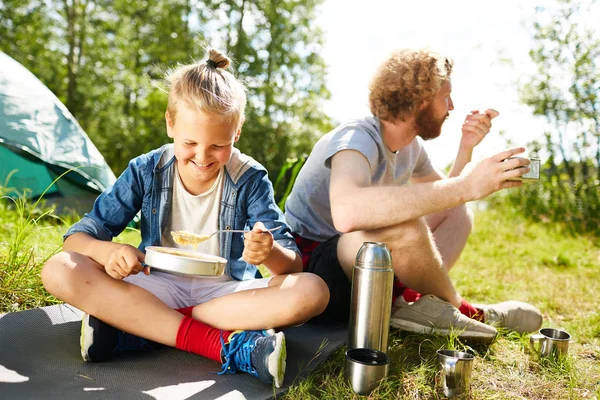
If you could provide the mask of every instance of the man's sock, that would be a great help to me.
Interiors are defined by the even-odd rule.
[[[178,330],[176,341],[176,348],[182,350],[203,356],[221,363],[221,351],[222,347],[221,342],[221,337],[226,343],[232,332],[218,329],[212,327],[194,319],[189,316],[185,315]]]
[[[474,319],[481,322],[484,322],[484,315],[482,311],[476,308],[465,300],[463,299],[461,304],[459,308],[459,311],[470,318]]]
[[[403,297],[405,301],[409,303],[412,302],[419,300],[421,298],[421,294],[412,289],[407,287],[402,294]]]
[[[394,302],[400,294],[406,302],[410,303],[418,300],[421,298],[422,294],[412,289],[407,287],[399,281],[395,279],[394,283],[393,292],[394,293],[393,300]],[[476,308],[469,303],[463,299],[459,310],[462,314],[479,321],[484,323],[484,315],[482,311]]]

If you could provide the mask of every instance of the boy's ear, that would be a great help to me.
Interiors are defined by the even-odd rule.
[[[173,138],[172,126],[173,126],[172,122],[173,122],[170,117],[170,115],[168,111],[166,111],[165,114],[166,125],[167,133],[168,137]]]
[[[243,125],[245,121],[245,117],[242,117],[242,118],[237,129],[236,133],[234,137],[234,143],[238,141],[240,137],[241,133],[241,130]]]

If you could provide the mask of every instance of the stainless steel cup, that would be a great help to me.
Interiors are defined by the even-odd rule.
[[[356,348],[347,351],[345,355],[346,357],[346,378],[354,392],[360,395],[368,395],[378,386],[381,380],[388,376],[389,358],[385,353],[378,350],[365,348]]]
[[[563,357],[567,355],[569,343],[571,336],[569,333],[563,330],[552,328],[543,328],[539,330],[539,334],[530,335],[530,345],[541,357],[554,356]]]
[[[437,356],[438,372],[436,376],[436,386],[439,394],[448,397],[468,395],[470,391],[470,387],[472,368],[474,357],[472,354],[453,350],[437,350]]]
[[[511,180],[519,181],[540,180],[541,163],[541,159],[534,157],[529,157],[530,163],[528,166],[530,170],[524,174],[519,177],[513,178]],[[519,168],[526,168],[527,166],[516,167]],[[510,157],[513,158],[519,158],[517,157]]]

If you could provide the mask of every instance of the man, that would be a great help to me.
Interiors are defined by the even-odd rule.
[[[419,137],[427,141],[438,137],[444,122],[453,108],[450,78],[453,62],[437,53],[424,50],[401,50],[393,53],[379,68],[371,82],[369,100],[373,116],[343,124],[319,140],[300,173],[286,204],[286,218],[293,229],[303,256],[305,270],[318,274],[327,282],[330,290],[330,303],[320,319],[326,321],[339,321],[348,319],[352,269],[356,255],[363,242],[384,242],[391,251],[395,275],[407,288],[393,303],[391,326],[414,332],[447,334],[453,329],[463,338],[492,341],[498,333],[492,324],[523,332],[535,331],[541,326],[542,318],[539,310],[528,304],[514,301],[476,308],[458,294],[447,274],[461,254],[472,228],[472,216],[464,203],[485,197],[499,190],[520,186],[521,182],[513,180],[529,170],[527,158],[513,156],[523,152],[524,148],[506,150],[476,164],[470,163],[473,149],[483,140],[498,112],[489,108],[483,114],[476,110],[465,118],[458,154],[448,177],[433,168]]]

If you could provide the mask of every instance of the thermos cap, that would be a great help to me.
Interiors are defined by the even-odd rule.
[[[364,242],[357,254],[356,259],[356,266],[364,266],[372,268],[376,268],[380,267],[387,268],[391,268],[392,264],[391,255],[385,243],[373,242]]]

